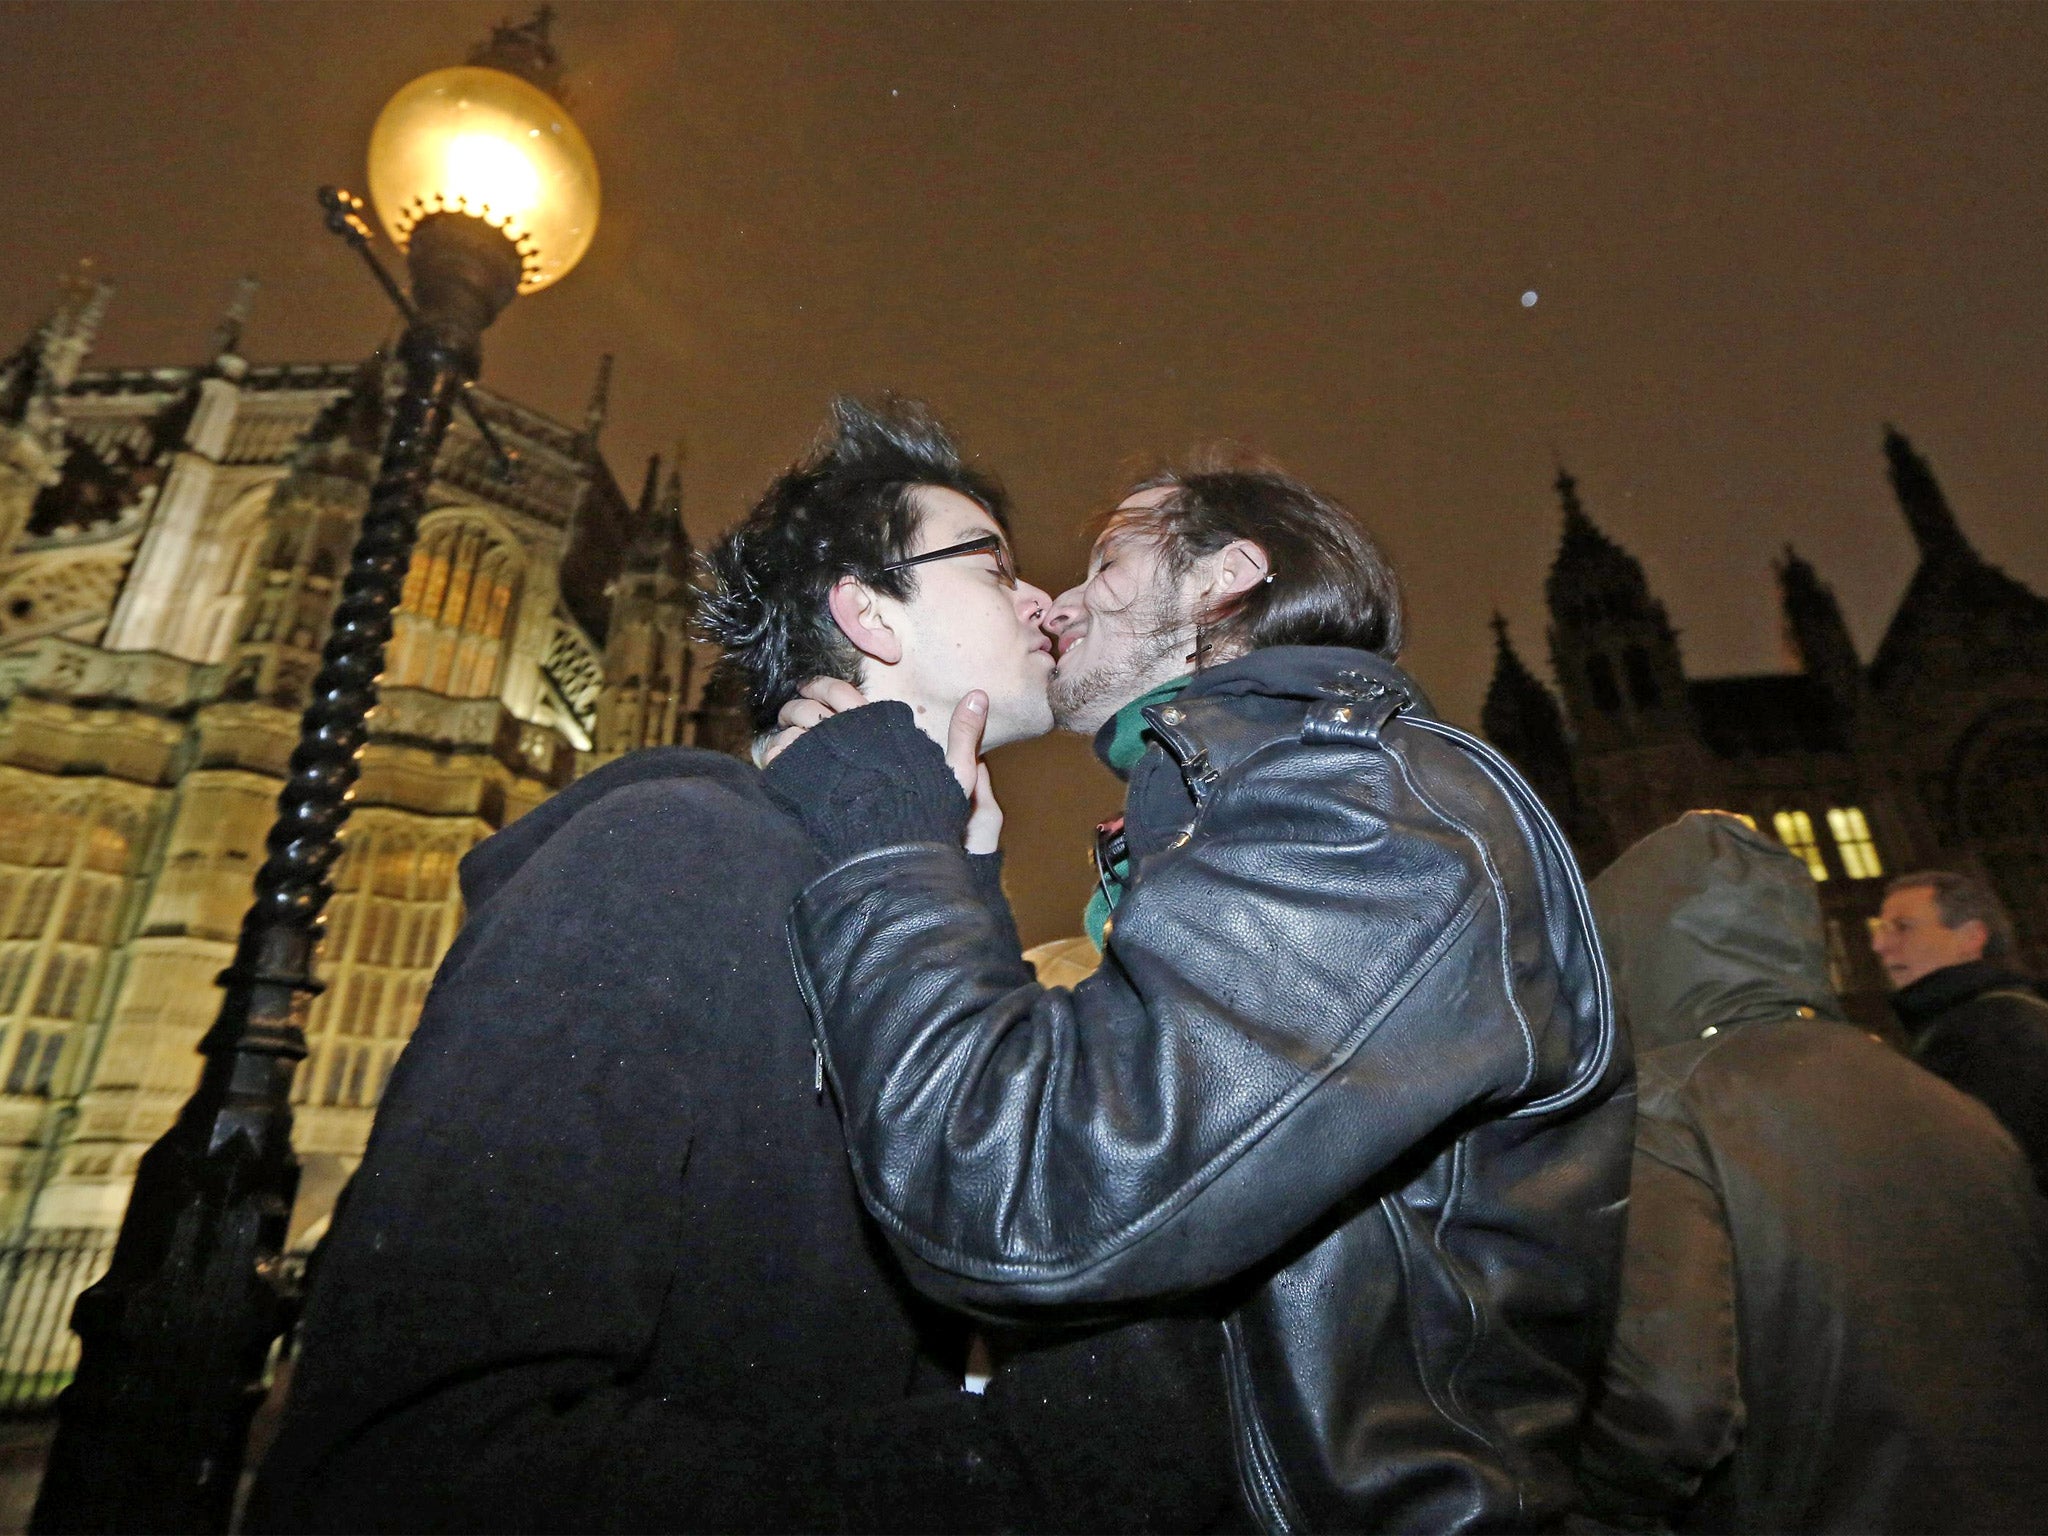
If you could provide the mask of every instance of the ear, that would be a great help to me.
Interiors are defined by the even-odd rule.
[[[875,592],[856,578],[847,575],[834,584],[828,599],[829,610],[836,625],[851,644],[865,656],[884,665],[894,665],[902,660],[902,641],[887,621]]]
[[[1217,561],[1210,591],[1219,597],[1236,597],[1266,580],[1270,572],[1270,561],[1265,549],[1250,540],[1237,539],[1211,558]]]
[[[1957,926],[1953,931],[1964,938],[1965,942],[1974,942],[1977,955],[1981,957],[1991,935],[1988,926],[1983,920],[1972,918]]]

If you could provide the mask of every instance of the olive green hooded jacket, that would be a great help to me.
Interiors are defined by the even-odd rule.
[[[1621,1314],[1584,1448],[1583,1474],[1593,1512],[1623,1527],[1715,1531],[2048,1531],[2048,1219],[2023,1157],[1986,1109],[1842,1019],[1830,981],[1817,893],[1802,864],[1735,817],[1695,812],[1637,844],[1592,884],[1596,918],[1639,1061],[1639,1109]]]

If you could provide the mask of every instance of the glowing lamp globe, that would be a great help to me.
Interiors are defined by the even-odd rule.
[[[553,97],[518,76],[490,67],[464,66],[430,72],[403,87],[383,108],[370,135],[367,179],[373,204],[394,243],[406,249],[416,225],[437,213],[467,214],[502,232],[518,251],[521,267],[517,290],[522,295],[550,285],[576,265],[594,237],[601,192],[595,159],[581,131]]]

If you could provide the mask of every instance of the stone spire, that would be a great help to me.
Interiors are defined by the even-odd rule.
[[[1568,758],[1562,712],[1550,691],[1526,666],[1511,643],[1506,618],[1496,610],[1490,622],[1496,637],[1495,665],[1481,714],[1482,726],[1488,738],[1520,760],[1515,746],[1555,747]]]
[[[1571,725],[1582,747],[1596,751],[1688,737],[1693,728],[1677,637],[1662,603],[1653,596],[1640,562],[1596,526],[1580,501],[1576,479],[1560,465],[1555,485],[1564,517],[1559,549],[1546,582],[1552,662]]]
[[[215,371],[229,377],[238,377],[247,367],[239,352],[242,336],[260,283],[255,277],[246,275],[237,280],[227,306],[209,341],[208,355]]]
[[[660,454],[653,454],[648,460],[641,493],[636,504],[634,519],[634,536],[628,552],[637,549],[644,531],[658,518],[656,499],[662,461]]]
[[[587,450],[594,450],[608,417],[610,391],[614,360],[613,354],[606,353],[601,356],[586,409],[582,434]]]
[[[690,583],[689,542],[682,523],[681,447],[664,483],[660,455],[650,457],[638,505],[630,519],[622,566],[609,587],[610,608],[593,746],[601,757],[648,746],[680,744],[687,739],[695,658],[688,629],[695,595]]]
[[[1976,560],[1976,554],[1961,531],[1928,462],[1894,426],[1886,424],[1884,446],[1890,481],[1923,560]]]
[[[1564,518],[1564,531],[1567,538],[1589,535],[1603,537],[1585,512],[1577,491],[1578,483],[1559,457],[1556,462],[1556,476],[1553,486],[1558,495]]]
[[[65,298],[45,328],[42,349],[43,367],[53,393],[69,388],[95,343],[114,291],[111,285],[94,277],[91,261],[84,261],[65,285]]]
[[[1551,691],[1524,665],[1509,637],[1507,621],[1497,610],[1490,621],[1496,637],[1495,666],[1480,716],[1485,736],[1516,764],[1561,822],[1568,824],[1577,800],[1572,780],[1571,752],[1561,709]]]
[[[72,449],[61,397],[76,378],[95,341],[114,290],[94,276],[90,260],[62,283],[59,303],[35,332],[0,366],[0,555],[10,552],[28,526],[38,498],[46,488],[60,484]]]
[[[111,286],[95,277],[88,259],[60,284],[61,300],[36,331],[0,368],[0,423],[21,429],[53,461],[48,474],[53,479],[62,458],[63,421],[57,398],[72,384],[95,342],[114,291]]]
[[[665,482],[661,475],[661,455],[650,457],[639,501],[633,515],[622,570],[629,573],[663,572],[679,580],[688,580],[690,544],[683,520],[682,445],[679,441]]]
[[[1854,719],[1864,691],[1864,672],[1836,596],[1809,563],[1788,543],[1776,567],[1783,612],[1783,634],[1789,658],[1819,685],[1845,724]]]

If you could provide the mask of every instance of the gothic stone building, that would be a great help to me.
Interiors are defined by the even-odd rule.
[[[376,464],[394,375],[383,363],[252,366],[237,354],[246,288],[198,366],[90,370],[83,367],[111,290],[80,279],[45,325],[0,369],[0,1189],[6,1229],[107,1229],[119,1224],[138,1156],[166,1127],[197,1079],[196,1043],[211,1021],[319,650]],[[365,750],[318,970],[327,985],[306,1019],[312,1054],[298,1072],[296,1141],[306,1168],[296,1227],[319,1218],[360,1153],[378,1095],[461,917],[454,867],[467,849],[599,760],[642,744],[730,744],[737,715],[705,697],[706,659],[688,640],[690,554],[680,518],[680,482],[651,466],[637,506],[624,497],[599,452],[608,358],[583,424],[571,427],[481,388],[472,401],[515,459],[510,477],[473,424],[459,415],[437,466]]]
[[[1925,867],[1969,868],[1990,876],[2013,913],[2026,962],[2048,966],[2048,602],[1979,557],[1957,522],[1926,460],[1895,430],[1884,441],[1892,488],[1919,551],[1919,565],[1871,661],[1859,658],[1832,591],[1790,548],[1777,567],[1790,672],[1688,679],[1675,631],[1637,561],[1598,528],[1582,506],[1572,477],[1560,471],[1564,534],[1547,582],[1551,663],[1563,704],[1519,659],[1499,619],[1497,664],[1483,712],[1484,731],[1520,766],[1567,827],[1589,872],[1688,808],[1712,807],[1744,814],[1804,858],[1820,886],[1837,977],[1859,1018],[1880,1020],[1883,978],[1868,950],[1867,929],[1888,875]]]

